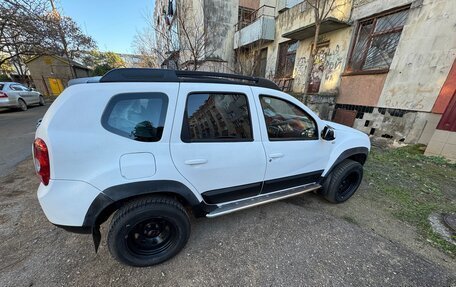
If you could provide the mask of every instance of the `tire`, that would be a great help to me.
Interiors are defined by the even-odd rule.
[[[323,184],[322,195],[329,201],[333,203],[341,203],[347,200],[355,193],[362,181],[363,173],[363,166],[358,162],[351,160],[347,159],[337,165]]]
[[[20,111],[21,110],[22,111],[26,111],[28,108],[26,103],[23,99],[19,99],[18,102]]]
[[[45,101],[43,96],[41,94],[39,97],[39,106],[45,106]]]
[[[133,266],[143,267],[161,263],[173,257],[184,247],[188,240],[190,233],[190,222],[187,214],[183,206],[176,200],[166,197],[149,197],[132,201],[119,209],[114,216],[111,222],[107,240],[108,247],[112,256],[122,263]]]

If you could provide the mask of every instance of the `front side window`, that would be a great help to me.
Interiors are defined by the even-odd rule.
[[[114,133],[134,140],[146,142],[156,142],[160,140],[162,136],[166,114],[168,103],[168,99],[166,95],[161,93],[134,93],[130,94],[120,94],[113,97],[108,104],[102,117],[102,124],[105,129]]]
[[[244,94],[230,93],[194,93],[188,95],[182,133],[182,140],[185,142],[215,142],[220,141],[224,142],[231,141],[253,141],[250,113],[247,98]]]
[[[349,63],[349,70],[354,71],[383,70],[389,68],[397,48],[402,30],[407,18],[408,12],[408,8],[385,15],[380,16],[363,21],[359,24],[355,42],[352,51]]]
[[[266,124],[269,140],[273,141],[284,140],[311,140],[318,139],[318,132],[317,125],[314,119],[299,107],[287,101],[278,98],[267,96],[260,96],[260,100]]]

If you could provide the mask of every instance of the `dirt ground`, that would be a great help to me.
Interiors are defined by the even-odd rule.
[[[40,208],[36,196],[36,190],[39,184],[30,159],[23,162],[9,175],[0,179],[0,286],[212,286],[216,285],[235,286],[305,286],[456,286],[456,262],[451,250],[437,243],[420,224],[396,212],[402,205],[395,205],[395,199],[378,188],[388,189],[388,184],[377,179],[392,173],[384,168],[387,160],[383,158],[383,151],[378,151],[366,167],[366,177],[359,191],[347,203],[336,205],[330,204],[312,193],[213,219],[193,219],[191,238],[182,252],[169,261],[157,266],[145,268],[134,268],[121,265],[111,258],[105,244],[107,223],[102,228],[102,244],[98,253],[94,253],[90,235],[72,234],[55,227],[48,222]],[[454,203],[454,189],[447,189],[444,200]],[[449,177],[447,184],[456,179]]]

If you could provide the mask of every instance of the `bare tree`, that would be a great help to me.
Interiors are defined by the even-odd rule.
[[[158,67],[159,65],[157,57],[157,45],[156,41],[155,32],[153,28],[151,27],[150,18],[146,18],[148,21],[148,25],[142,30],[136,33],[132,46],[134,49],[136,54],[139,55],[140,59],[139,65],[142,67]],[[162,63],[165,59],[160,59]]]
[[[261,50],[264,46],[265,42],[260,40],[255,43],[251,44],[246,47],[240,47],[235,50],[235,66],[233,72],[244,75],[249,76],[253,76],[258,74],[261,63]]]
[[[44,0],[4,0],[0,2],[0,49],[3,53],[0,59],[0,65],[11,59],[16,58],[21,56],[32,55],[43,52],[45,50],[51,50],[55,47],[53,42],[49,41],[47,36],[48,28],[47,22],[44,16],[48,8],[48,6]]]
[[[82,50],[86,50],[94,47],[95,43],[92,38],[84,34],[73,20],[68,17],[56,17],[47,0],[4,0],[0,2],[0,53],[0,65],[8,61],[14,65],[20,74],[26,75],[24,60],[35,55],[49,54],[64,55],[67,51],[69,60],[79,56]]]
[[[217,25],[209,25],[207,18],[209,18],[204,16],[204,8],[203,3],[199,0],[188,1],[184,0],[178,2],[177,7],[171,13],[172,18],[167,14],[158,16],[157,23],[152,15],[146,16],[147,28],[138,32],[133,43],[137,53],[141,55],[149,55],[150,58],[155,58],[158,63],[162,63],[170,59],[174,60],[175,68],[180,69],[197,70],[207,60],[213,57],[216,50],[215,45],[210,41],[210,37],[216,33]],[[168,19],[161,17],[169,17]]]
[[[328,18],[332,12],[346,5],[348,0],[305,0],[305,4],[309,5],[312,10],[314,15],[315,27],[315,32],[313,41],[311,49],[311,54],[307,61],[307,65],[306,69],[304,87],[304,92],[307,92],[310,83],[312,71],[313,62],[318,50],[318,40],[320,35],[320,31],[322,22]]]

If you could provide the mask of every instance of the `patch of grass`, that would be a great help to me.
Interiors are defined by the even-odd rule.
[[[440,157],[428,157],[423,155],[424,149],[423,145],[410,145],[402,148],[384,150],[373,148],[365,169],[365,173],[368,184],[369,196],[374,200],[379,200],[385,203],[394,216],[417,227],[424,239],[430,241],[443,250],[448,252],[454,256],[456,255],[456,246],[446,241],[433,231],[428,221],[430,213],[456,213],[456,164],[451,163]]]

